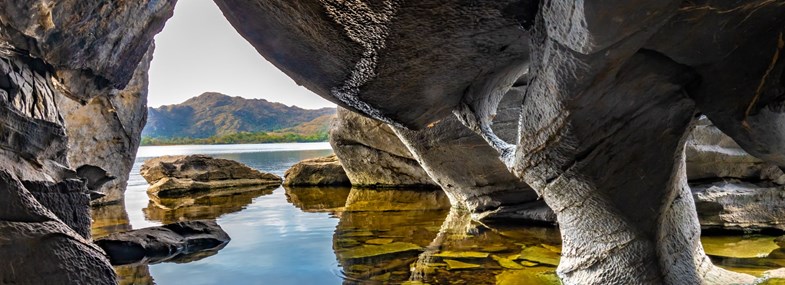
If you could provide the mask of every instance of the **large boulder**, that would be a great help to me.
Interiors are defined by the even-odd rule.
[[[214,158],[203,155],[190,155],[188,156],[166,156],[149,159],[141,166],[140,173],[151,185],[147,190],[149,194],[162,198],[178,197],[205,191],[230,188],[234,191],[251,191],[266,188],[275,188],[281,184],[282,179],[274,174],[260,172],[236,161]]]
[[[230,236],[214,221],[201,220],[195,221],[179,222],[158,227],[153,227],[112,234],[95,241],[95,243],[106,251],[113,265],[121,265],[135,263],[155,263],[186,258],[199,252],[208,251],[217,251],[221,249],[230,241]]]
[[[376,120],[367,118],[343,108],[339,107],[337,118],[333,123],[330,132],[330,143],[353,186],[370,187],[433,187],[435,184],[406,147],[387,124]]]
[[[336,155],[335,155],[304,160],[297,163],[290,168],[285,172],[283,185],[290,186],[341,186],[352,185],[348,177]]]

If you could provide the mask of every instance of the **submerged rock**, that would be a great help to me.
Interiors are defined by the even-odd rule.
[[[309,159],[301,161],[294,165],[285,172],[284,177],[284,185],[291,186],[343,186],[352,185],[338,158],[334,155],[324,157]]]
[[[449,209],[450,205],[446,195],[442,192],[437,190],[431,191],[426,190],[412,191],[413,190],[405,191],[390,189],[369,189],[353,188],[349,194],[346,201],[346,211],[389,211],[432,210]]]
[[[481,265],[477,264],[448,259],[444,259],[443,261],[447,264],[447,269],[450,270],[475,269],[477,269],[482,267]]]
[[[356,259],[374,257],[392,254],[414,251],[422,251],[423,248],[415,244],[404,242],[395,242],[381,245],[365,245],[349,248],[335,253],[340,257],[338,258],[347,259]]]
[[[281,184],[281,178],[273,174],[260,172],[238,162],[230,160],[214,158],[202,155],[192,155],[188,156],[165,156],[146,160],[139,172],[152,186],[146,190],[149,194],[163,198],[179,197],[203,191],[230,188],[240,188],[250,191],[265,188],[275,188]]]
[[[135,263],[156,263],[176,259],[183,258],[202,251],[217,251],[222,249],[231,239],[215,221],[196,221],[180,222],[157,227],[152,227],[120,233],[115,233],[95,241],[108,255],[113,265],[119,265]]]

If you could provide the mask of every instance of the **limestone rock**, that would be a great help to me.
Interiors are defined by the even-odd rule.
[[[330,143],[353,186],[370,187],[433,187],[435,184],[414,158],[406,147],[389,127],[382,122],[367,118],[342,108],[338,108],[338,115],[330,130]]]
[[[785,174],[776,165],[766,162],[747,153],[735,142],[716,127],[704,116],[700,120],[690,135],[685,150],[688,179],[693,180],[709,178],[730,178],[760,180],[769,180],[781,184],[785,184]]]
[[[334,186],[347,185],[351,185],[351,183],[338,159],[334,154],[330,156],[303,160],[294,165],[285,172],[283,185],[292,186],[321,186],[330,185]]]
[[[692,190],[701,226],[705,229],[727,229],[732,230],[755,231],[771,229],[780,230],[785,230],[785,186],[763,185],[730,180],[701,185],[693,185]]]
[[[188,156],[165,156],[146,160],[139,172],[151,185],[148,189],[149,194],[163,198],[169,198],[182,196],[203,191],[228,188],[241,188],[249,191],[265,188],[275,188],[281,184],[281,178],[273,174],[260,172],[238,162],[230,160],[214,158],[202,155],[192,155]]]
[[[123,198],[128,178],[136,156],[136,152],[140,144],[141,132],[145,125],[147,114],[147,94],[148,76],[147,71],[152,58],[154,47],[150,46],[144,58],[135,71],[132,79],[124,89],[94,96],[84,105],[65,96],[58,96],[57,101],[62,116],[68,126],[67,131],[69,148],[68,157],[71,164],[76,166],[87,165],[97,166],[107,171],[109,176],[116,177],[97,189],[90,189],[106,196],[92,202],[96,205],[120,202]]]
[[[136,263],[156,263],[174,259],[185,258],[190,255],[204,251],[217,251],[222,249],[231,239],[215,221],[205,220],[196,221],[180,222],[157,227],[153,227],[112,234],[97,240],[96,244],[105,250],[109,256],[112,264],[117,265]]]

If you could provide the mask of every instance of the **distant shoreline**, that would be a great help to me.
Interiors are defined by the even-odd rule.
[[[181,137],[175,138],[163,138],[143,137],[139,146],[156,146],[179,145],[216,145],[239,144],[253,144],[276,143],[296,143],[319,142],[326,142],[330,140],[326,131],[311,135],[305,135],[290,133],[244,132],[205,138],[185,138]]]

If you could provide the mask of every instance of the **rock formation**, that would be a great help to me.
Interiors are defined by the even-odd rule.
[[[752,155],[785,167],[785,131],[781,131],[785,57],[780,56],[783,45],[785,5],[774,1],[729,2],[717,1],[638,1],[624,5],[585,1],[488,1],[482,2],[396,1],[366,2],[326,1],[312,2],[215,0],[229,20],[260,53],[303,86],[344,107],[395,126],[420,129],[452,115],[485,140],[512,173],[534,189],[554,211],[562,229],[563,253],[557,273],[565,284],[655,283],[678,284],[753,282],[753,277],[716,268],[704,253],[698,240],[700,228],[686,178],[683,153],[686,137],[699,110]],[[501,98],[514,86],[526,89],[515,139],[506,141],[491,128]]]
[[[147,190],[148,194],[160,198],[175,198],[207,191],[226,190],[237,193],[241,192],[275,188],[280,186],[282,179],[274,174],[260,172],[236,161],[214,158],[203,155],[191,155],[187,156],[166,156],[149,159],[141,166],[140,173],[151,185]]]
[[[435,185],[428,175],[398,138],[388,125],[382,122],[364,117],[342,108],[338,108],[338,115],[330,130],[330,143],[346,173],[352,185],[362,187],[431,187]]]
[[[152,58],[153,46],[151,46],[137,68],[131,80],[123,90],[115,90],[107,94],[95,96],[90,99],[83,105],[76,101],[62,95],[57,97],[57,104],[67,126],[74,126],[66,128],[69,139],[69,147],[68,158],[71,165],[92,165],[100,167],[115,178],[98,189],[90,189],[106,195],[92,203],[96,205],[121,202],[123,198],[129,174],[133,165],[140,142],[140,136],[146,122],[148,71]]]
[[[297,163],[290,168],[285,172],[283,185],[290,186],[342,186],[351,185],[351,183],[338,159],[334,154],[326,157],[322,157],[304,160]]]
[[[134,263],[155,263],[186,258],[197,253],[205,251],[217,251],[222,249],[231,239],[215,221],[203,220],[195,221],[179,222],[157,227],[153,227],[112,234],[95,241],[95,243],[106,251],[113,265],[122,265]]]

